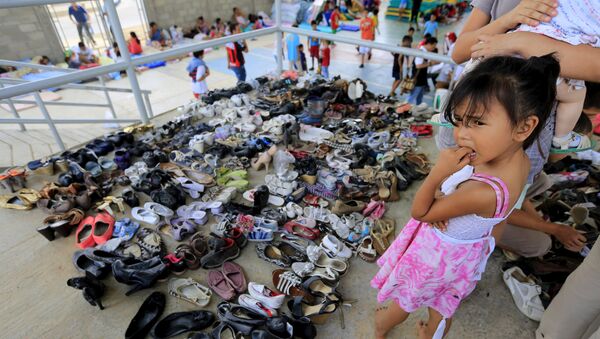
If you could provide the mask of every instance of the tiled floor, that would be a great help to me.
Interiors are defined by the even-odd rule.
[[[138,74],[138,80],[142,89],[153,91],[150,98],[155,116],[170,111],[192,99],[190,81],[185,69],[189,58],[185,58],[180,61],[169,62],[166,66],[146,71]],[[53,154],[59,150],[46,125],[27,125],[28,131],[20,132],[17,125],[2,124],[0,128],[0,168],[25,164],[31,160]],[[368,89],[378,94],[388,94],[393,81],[391,74],[391,53],[383,51],[373,51],[372,60],[362,69],[358,67],[360,61],[354,45],[336,44],[332,51],[331,75],[340,75],[344,78],[351,79],[359,77],[367,82]],[[276,64],[273,56],[274,46],[274,35],[248,41],[251,50],[246,56],[248,77],[253,78],[275,70]],[[205,59],[212,73],[207,81],[210,89],[222,88],[235,85],[236,80],[232,72],[227,69],[225,50],[222,48],[206,52]],[[111,131],[100,124],[75,125],[70,124],[60,124],[59,130],[65,144],[69,148]],[[107,108],[60,106],[46,106],[54,119],[74,117],[104,119],[107,115]],[[397,44],[408,29],[408,24],[391,19],[380,19],[380,34],[376,36],[376,41]],[[110,93],[118,118],[136,119],[140,117],[132,93]],[[104,92],[67,89],[57,92],[65,102],[105,103]],[[22,118],[40,118],[43,114],[35,107],[19,112]],[[107,81],[109,87],[130,88],[127,77],[119,80]],[[441,28],[440,35],[449,30],[458,30],[462,23]],[[360,33],[343,31],[337,34],[359,38]],[[12,118],[11,113],[0,108],[0,118]],[[430,93],[424,97],[426,102],[431,102],[432,98]],[[422,36],[417,31],[416,40]],[[383,18],[383,10],[379,16]]]

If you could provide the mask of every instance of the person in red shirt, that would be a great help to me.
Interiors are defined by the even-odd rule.
[[[128,49],[131,54],[136,55],[142,54],[142,50],[141,43],[135,32],[130,32],[130,38],[128,41]]]
[[[321,40],[321,74],[324,78],[328,78],[329,74],[328,70],[330,63],[330,53],[329,42],[325,39]]]
[[[368,16],[368,11],[365,9],[363,9],[362,14],[362,18],[360,21],[361,40],[373,41],[375,38],[375,27],[374,22],[372,18]],[[370,59],[370,48],[361,46],[359,48],[359,53],[361,57],[361,65],[358,67],[363,69],[366,58]]]
[[[332,31],[332,33],[336,34],[338,27],[339,29],[339,21],[340,17],[339,8],[338,6],[335,6],[331,15],[330,20],[330,24]]]

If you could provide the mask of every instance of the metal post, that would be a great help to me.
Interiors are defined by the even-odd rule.
[[[277,52],[276,50],[277,60],[277,74],[281,74],[283,70],[283,56],[282,49],[283,37],[283,33],[281,30],[281,0],[275,0],[275,14],[277,31],[276,34],[276,46]]]
[[[14,105],[14,104],[10,98],[9,99],[8,97],[7,102],[12,113],[15,118],[20,119],[20,116]],[[20,131],[26,131],[26,127],[25,126],[23,123],[19,123]],[[3,88],[4,86],[0,81],[0,88]]]
[[[114,119],[117,119],[117,116],[111,99],[108,91],[106,88],[104,80],[102,76],[99,76],[98,78],[100,83],[103,88],[104,86],[105,99],[106,97],[107,104]]]
[[[154,116],[151,103],[150,101],[148,92],[144,92],[144,98],[147,106],[148,113],[150,118],[153,118]]]
[[[44,104],[38,91],[34,91],[33,94],[36,102],[48,124],[49,127],[61,151],[65,151],[66,149],[64,144],[49,113],[46,108],[45,104]]]
[[[137,78],[134,66],[131,62],[131,57],[129,53],[127,44],[125,40],[114,2],[112,1],[106,1],[105,4],[111,28],[124,60],[128,65],[126,70],[130,83],[131,87],[141,119],[143,123],[148,123],[149,121]]]

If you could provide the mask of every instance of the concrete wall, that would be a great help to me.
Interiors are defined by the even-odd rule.
[[[44,7],[40,6],[33,6],[29,7],[24,7],[5,9],[0,9],[0,59],[18,60],[24,58],[31,58],[37,55],[47,55],[54,62],[61,62],[63,57],[62,48],[59,40],[54,31],[51,19]]]
[[[171,0],[144,0],[144,2],[149,22],[155,21],[160,26],[164,28],[174,24],[184,28],[189,28],[193,26],[197,17],[202,16],[212,23],[215,18],[219,17],[225,22],[229,21],[232,14],[232,8],[237,7],[241,8],[245,14],[256,13],[263,11],[271,16],[271,8],[274,0]]]

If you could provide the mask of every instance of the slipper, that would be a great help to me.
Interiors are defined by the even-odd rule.
[[[131,211],[132,217],[138,220],[148,224],[154,225],[158,224],[160,218],[157,214],[152,211],[151,210],[139,207],[134,207]]]
[[[144,209],[148,210],[156,214],[157,215],[167,218],[174,216],[174,212],[169,208],[160,204],[153,202],[146,202],[144,205]]]
[[[208,272],[208,279],[207,277],[209,287],[222,298],[225,300],[230,300],[234,298],[236,294],[234,289],[229,284],[224,274],[221,271],[213,270]]]
[[[173,296],[197,305],[201,307],[207,306],[209,303],[213,292],[205,286],[190,278],[173,278],[169,280],[168,287],[169,294]]]
[[[225,277],[229,285],[238,293],[242,293],[246,291],[247,285],[246,279],[243,271],[241,266],[235,263],[231,262],[225,262],[222,266],[221,271]]]
[[[117,220],[114,225],[113,233],[113,237],[120,238],[126,241],[131,240],[137,231],[139,229],[140,225],[128,218],[122,218],[124,219]]]
[[[189,179],[185,177],[179,177],[174,179],[180,183],[184,191],[189,194],[192,199],[197,199],[200,197],[200,193],[205,191],[204,190],[204,185],[200,184]]]

